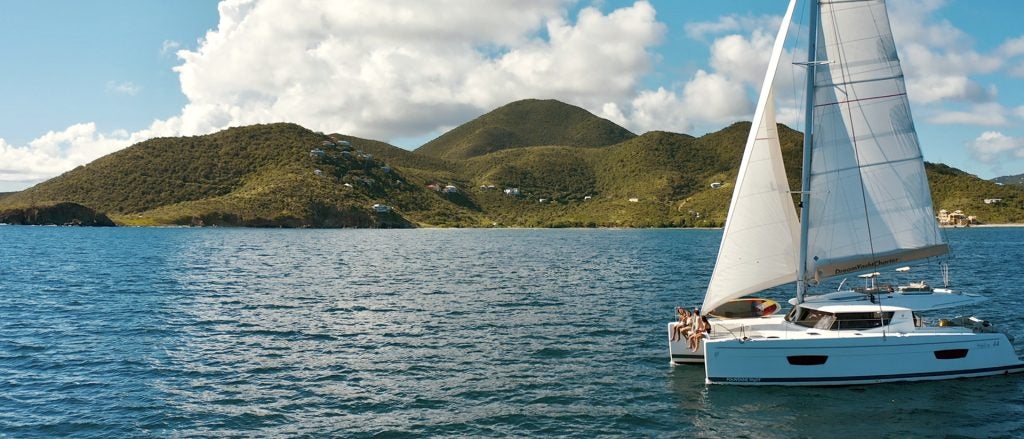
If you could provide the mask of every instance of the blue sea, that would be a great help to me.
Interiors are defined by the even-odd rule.
[[[704,385],[701,367],[669,366],[665,326],[677,305],[697,306],[710,275],[721,230],[316,230],[32,227],[0,226],[0,437],[502,437],[546,436],[569,437],[1024,437],[1024,376],[831,388],[758,388]],[[948,229],[955,287],[991,297],[973,312],[1016,334],[1018,353],[1024,341],[1023,278],[1024,228]],[[912,273],[939,284],[938,268],[927,265]],[[781,300],[792,293],[788,285],[775,292]]]

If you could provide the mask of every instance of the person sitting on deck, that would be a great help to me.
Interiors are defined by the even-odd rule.
[[[700,342],[704,333],[710,333],[710,324],[704,315],[701,315],[699,309],[695,308],[690,320],[692,321],[692,326],[691,331],[687,338],[689,349],[693,352],[697,352],[700,346]]]
[[[692,323],[691,319],[692,315],[688,310],[682,307],[677,307],[676,310],[678,322],[673,328],[670,340],[674,342],[679,340],[688,339],[689,333]]]

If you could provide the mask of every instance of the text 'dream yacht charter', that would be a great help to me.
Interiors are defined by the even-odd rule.
[[[974,304],[981,298],[919,283],[897,288],[876,285],[877,270],[942,256],[949,251],[935,220],[927,179],[884,0],[811,1],[808,5],[808,62],[794,67],[807,70],[804,153],[798,221],[783,165],[772,100],[772,87],[796,1],[790,1],[775,43],[739,171],[716,263],[701,309],[708,311],[701,317],[680,309],[681,321],[668,324],[671,362],[704,364],[708,384],[840,385],[971,377],[1024,371],[1008,336],[978,318],[961,318],[930,325],[918,313]],[[769,300],[739,298],[787,283],[796,283],[796,295],[787,314],[775,313],[781,306]],[[806,297],[807,286],[864,272],[865,287]]]

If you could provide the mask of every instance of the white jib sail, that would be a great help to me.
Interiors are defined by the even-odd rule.
[[[824,61],[816,67],[807,257],[808,279],[820,279],[943,254],[949,250],[942,240],[934,214],[922,156],[909,105],[902,71],[893,39],[884,1],[867,0],[858,2],[821,1],[817,45],[818,58]]]
[[[707,312],[730,300],[796,280],[798,252],[799,227],[783,164],[772,96],[772,86],[796,1],[791,0],[775,42],[739,170],[714,270],[701,309]]]

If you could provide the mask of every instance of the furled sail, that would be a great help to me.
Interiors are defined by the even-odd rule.
[[[798,222],[784,169],[772,98],[772,85],[795,4],[793,0],[788,8],[775,43],[738,174],[715,267],[702,306],[702,310],[709,311],[732,299],[796,280],[797,251],[799,232]]]
[[[816,280],[944,254],[949,250],[941,237],[934,214],[922,156],[907,97],[904,79],[893,39],[884,0],[822,0],[820,4],[813,117],[807,252],[807,280]]]

